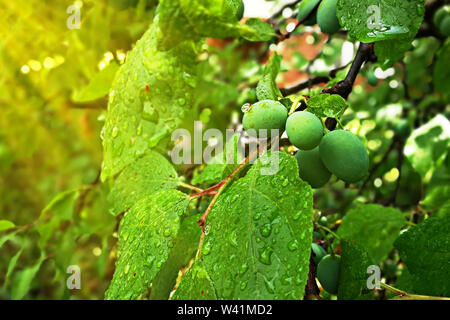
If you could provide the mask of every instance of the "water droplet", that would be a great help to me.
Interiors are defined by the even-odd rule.
[[[210,224],[207,224],[204,229],[203,233],[205,234],[203,235],[208,235],[210,231],[211,227]]]
[[[119,128],[116,126],[114,126],[111,133],[112,137],[114,138],[118,136]]]
[[[290,241],[288,245],[289,252],[290,251],[294,251],[298,249],[298,244],[297,240],[293,239],[295,240]]]
[[[243,263],[245,264],[242,264],[240,269],[239,271],[240,275],[241,275],[245,274],[248,269],[248,267],[247,263]]]
[[[259,250],[259,258],[260,262],[264,264],[269,265],[271,264],[271,256],[273,252],[272,248],[268,247],[266,247],[261,250]]]
[[[211,249],[211,241],[210,243],[209,241],[205,243],[202,249],[202,254],[206,256],[207,255],[210,253]]]
[[[230,234],[229,239],[230,242],[234,247],[238,247],[237,236],[236,232],[234,231]]]
[[[127,264],[124,269],[124,274],[128,274],[130,267],[130,266],[131,265]]]
[[[261,233],[264,237],[268,237],[270,235],[271,231],[271,226],[270,224],[266,224],[260,229]]]

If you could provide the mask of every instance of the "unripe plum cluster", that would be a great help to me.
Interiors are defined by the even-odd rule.
[[[328,182],[333,174],[343,181],[351,183],[360,181],[367,173],[369,165],[368,153],[359,138],[350,132],[343,130],[334,130],[324,135],[324,127],[322,121],[315,115],[307,111],[297,111],[288,116],[287,108],[278,101],[264,100],[253,104],[243,115],[243,128],[252,135],[258,135],[259,130],[268,130],[266,137],[270,137],[270,129],[277,129],[281,134],[285,129],[289,140],[298,149],[296,156],[299,166],[299,176],[314,188],[320,188]]]

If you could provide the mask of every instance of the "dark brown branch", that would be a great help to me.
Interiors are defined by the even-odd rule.
[[[323,83],[327,83],[330,79],[331,78],[335,78],[337,74],[338,71],[345,69],[349,65],[345,65],[334,69],[330,71],[328,76],[319,76],[311,78],[308,79],[300,82],[292,86],[280,89],[280,90],[284,97],[296,93],[304,89],[309,88],[309,86],[317,85]]]
[[[337,84],[331,88],[324,89],[321,93],[335,94],[339,95],[345,99],[347,99],[350,93],[352,92],[354,83],[358,74],[359,74],[361,68],[365,62],[375,62],[377,59],[374,53],[374,47],[373,43],[360,43],[358,50],[347,75],[345,79]],[[326,118],[325,124],[328,130],[335,130],[337,123],[336,119],[330,118]]]

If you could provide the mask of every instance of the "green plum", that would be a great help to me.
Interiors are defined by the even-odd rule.
[[[336,10],[338,0],[322,0],[322,1],[318,8],[317,13],[317,22],[322,32],[332,35],[340,29],[340,25],[337,17]]]
[[[296,157],[299,167],[299,175],[301,179],[307,182],[314,188],[319,188],[326,184],[330,180],[331,174],[326,168],[320,159],[319,146],[311,150],[300,150],[296,153]]]
[[[298,6],[298,14],[297,18],[300,22],[301,21],[307,17],[310,13],[317,5],[320,1],[321,0],[302,0]],[[310,26],[316,24],[316,14],[313,14],[311,17],[306,20],[303,24],[307,26]]]
[[[339,284],[340,267],[341,257],[338,255],[327,255],[322,258],[317,267],[317,277],[321,285],[328,293],[335,294],[337,293]]]
[[[262,100],[250,106],[249,110],[244,113],[243,120],[243,126],[246,131],[248,131],[249,135],[255,136],[259,136],[259,130],[267,129],[267,137],[271,137],[271,129],[278,129],[280,134],[284,131],[288,112],[285,106],[278,101],[268,100]],[[252,132],[251,128],[257,131],[256,132]]]
[[[450,37],[450,15],[448,16],[446,16],[442,21],[440,25],[440,33],[444,36]]]
[[[311,113],[306,111],[298,111],[300,112],[295,112],[288,117],[286,124],[286,132],[291,143],[301,150],[309,150],[313,149],[318,146],[323,136],[323,125],[321,121],[318,117]]]
[[[449,16],[450,10],[450,6],[444,6],[442,7],[436,11],[433,17],[433,24],[434,24],[436,28],[440,28],[441,23],[445,17]]]
[[[378,80],[380,80],[374,75],[376,74],[372,71],[369,71],[367,74],[368,83],[372,86],[376,86],[378,84]]]
[[[326,256],[327,254],[326,250],[321,246],[315,243],[312,243],[312,250],[314,254],[314,255],[313,259],[316,265],[318,265],[322,259],[322,258]]]
[[[369,158],[366,149],[358,137],[348,131],[340,130],[336,130],[327,134],[322,140],[319,147],[320,157],[323,163],[328,170],[339,178],[346,182],[355,182],[359,181],[367,174],[369,166]]]

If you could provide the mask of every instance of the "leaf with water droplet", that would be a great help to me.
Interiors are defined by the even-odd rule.
[[[120,175],[116,179],[108,197],[108,201],[110,206],[110,213],[117,215],[128,209],[139,200],[154,193],[165,189],[176,188],[178,180],[177,174],[170,162],[157,152],[150,151],[146,155],[135,162],[133,166],[129,166],[122,171]]]
[[[279,171],[274,175],[262,175],[261,170],[264,166],[258,159],[246,175],[229,186],[218,199],[208,217],[208,223],[215,229],[221,232],[213,232],[205,236],[201,258],[194,262],[194,266],[201,261],[202,267],[207,273],[219,299],[273,299],[278,298],[299,299],[303,297],[308,272],[312,234],[312,188],[298,177],[298,165],[294,158],[283,152],[277,152],[272,159],[279,162]],[[284,188],[281,183],[272,184],[273,181],[283,181],[289,177],[296,177]],[[215,247],[205,255],[204,251],[206,243],[210,243]],[[286,276],[299,282],[294,286],[285,281]],[[186,275],[182,282],[191,282],[192,278]],[[198,299],[202,296],[191,294],[189,298]],[[276,196],[280,190],[284,193],[281,199]],[[226,279],[233,279],[230,284]],[[290,268],[286,266],[296,266],[297,268]],[[298,271],[298,266],[303,268]],[[306,202],[306,208],[302,207]],[[246,283],[245,287],[240,284]]]
[[[192,105],[192,93],[193,89],[190,83],[195,82],[197,63],[197,47],[200,43],[181,42],[168,51],[159,51],[157,48],[158,36],[162,34],[157,17],[154,22],[128,55],[126,61],[119,70],[112,86],[114,94],[110,96],[105,124],[105,130],[103,143],[105,170],[102,170],[102,181],[117,174],[128,165],[132,164],[137,158],[142,156],[150,148],[154,148],[175,129],[181,124],[185,109],[189,110]],[[185,79],[184,74],[189,74],[191,79],[189,84]],[[117,151],[118,148],[123,148],[119,155]],[[129,142],[133,139],[134,143]]]

